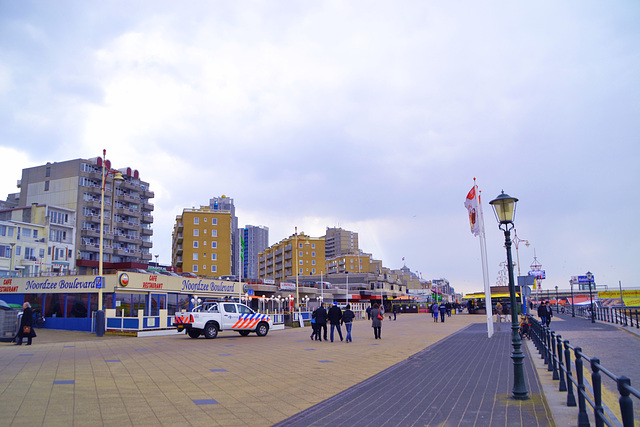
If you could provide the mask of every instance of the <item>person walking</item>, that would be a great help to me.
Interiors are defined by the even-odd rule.
[[[378,304],[379,303],[374,303],[373,308],[371,311],[371,316],[372,326],[374,330],[374,339],[381,339],[381,331],[382,319],[384,318],[383,313]]]
[[[347,304],[346,308],[342,314],[342,322],[345,326],[346,332],[346,343],[352,342],[352,338],[351,334],[353,322],[355,316],[354,312],[350,308],[350,304]]]
[[[442,323],[446,322],[445,321],[446,305],[444,304],[440,304],[439,306],[440,314],[440,318]]]
[[[438,322],[439,308],[438,303],[436,302],[433,304],[432,304],[431,308],[434,321],[436,323]]]
[[[547,325],[547,319],[546,321],[547,311],[543,300],[539,305],[537,311],[539,318],[540,316],[540,321],[542,325]]]
[[[366,311],[368,320],[371,320],[371,309],[372,309],[370,305],[369,307],[367,307]]]
[[[399,308],[397,305],[393,307],[393,317],[394,315],[393,320],[396,321],[397,319],[397,313],[399,312]]]
[[[551,319],[553,316],[552,312],[552,308],[549,302],[547,301],[545,305],[546,311],[546,326],[549,327]]]
[[[326,325],[327,317],[327,312],[324,306],[324,302],[322,302],[320,306],[316,311],[316,320],[317,336],[316,340],[323,340],[321,335],[323,332],[324,340],[327,341],[327,329]]]
[[[499,302],[497,302],[496,307],[497,327],[497,331],[500,331],[501,329],[502,318],[503,312],[503,307],[501,303]]]
[[[334,340],[334,330],[337,329],[341,341],[343,341],[343,338],[340,325],[342,317],[342,311],[338,306],[336,301],[334,301],[332,307],[329,309],[328,316],[331,326],[330,339],[332,343]]]
[[[32,345],[32,338],[36,337],[35,331],[33,327],[33,312],[31,306],[29,302],[24,302],[23,307],[23,312],[18,332],[15,338],[15,345],[22,345],[23,337],[27,337],[27,345]]]
[[[310,335],[311,340],[315,340],[317,337],[317,333],[316,314],[317,309],[313,311],[311,317],[311,324],[312,330],[311,337]]]

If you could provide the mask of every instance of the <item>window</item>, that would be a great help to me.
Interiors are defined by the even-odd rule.
[[[236,313],[236,308],[235,304],[229,303],[224,303],[224,308],[227,313]]]
[[[51,173],[51,167],[46,167],[45,172],[45,177],[50,177]],[[84,167],[84,164],[83,165]]]
[[[194,217],[194,222],[192,222],[196,225],[200,224],[199,223],[199,217]]]
[[[312,243],[311,245],[312,249],[315,249],[315,245],[316,247],[315,243]]]
[[[299,257],[303,257],[303,251],[300,251],[299,253]]]
[[[217,225],[217,218],[212,218],[211,224],[213,225]]]
[[[193,253],[193,259],[194,261],[198,260],[198,253]]]
[[[40,258],[44,258],[45,254],[45,250],[44,249],[40,249],[39,252],[39,256]]]
[[[36,239],[38,238],[38,230],[33,230],[33,238]]]
[[[211,259],[212,261],[216,261],[217,259],[217,255],[216,253],[212,253],[211,255]]]
[[[303,260],[299,260],[299,265],[303,265]]]
[[[206,265],[202,265],[202,270],[205,271],[207,270],[207,265],[205,264]]]
[[[217,230],[212,230],[211,233],[211,237],[217,237]]]
[[[207,217],[204,217],[204,221],[206,224],[207,220]]]
[[[199,236],[199,229],[194,229],[193,232],[193,236],[195,237]]]
[[[195,264],[192,268],[193,271],[191,272],[196,273],[198,272],[198,266],[196,265]]]
[[[212,240],[211,247],[212,248],[214,249],[217,248],[217,242],[213,241]]]
[[[194,241],[193,244],[193,248],[197,248],[199,247],[198,242],[199,241]]]
[[[216,273],[217,271],[217,267],[218,266],[215,265],[211,266],[211,271],[212,273]]]
[[[26,228],[22,228],[22,237],[25,238],[30,238],[31,236],[31,229]]]
[[[205,246],[207,246],[207,241],[203,241],[203,246],[207,247]]]
[[[311,263],[313,264],[311,265],[316,265],[316,261],[314,260],[313,259]]]
[[[44,184],[44,191],[49,191],[50,183],[50,181],[45,181]]]
[[[315,251],[312,251],[311,256],[313,257],[317,256],[316,255]]]
[[[302,249],[303,248],[303,244],[301,241],[299,244],[299,248]]]
[[[0,257],[6,258],[10,258],[11,256],[11,250],[10,246],[6,245],[0,245]]]

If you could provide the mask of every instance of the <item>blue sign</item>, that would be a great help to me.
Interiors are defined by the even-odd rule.
[[[96,288],[98,289],[102,289],[103,287],[103,278],[102,276],[98,276],[97,278],[96,276]]]
[[[588,276],[584,275],[585,276],[578,276],[578,283],[581,284],[589,284],[590,282]],[[593,283],[595,283],[595,276],[592,276],[591,281]]]

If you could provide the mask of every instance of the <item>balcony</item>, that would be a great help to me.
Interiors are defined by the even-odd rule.
[[[149,199],[154,198],[154,192],[147,190],[143,190],[142,193],[142,197]],[[145,204],[150,206],[149,210],[153,210],[153,204],[152,204],[148,202],[142,202]]]
[[[146,261],[150,261],[152,258],[152,254],[150,253],[142,252],[141,255],[142,255],[141,258]]]
[[[144,236],[151,236],[153,235],[153,231],[149,226],[149,228],[144,226],[140,228],[141,234]]]
[[[145,212],[142,212],[141,221],[143,223],[153,223],[153,216]]]
[[[152,248],[153,245],[151,241],[147,241],[141,240],[141,242],[140,244],[142,248]]]

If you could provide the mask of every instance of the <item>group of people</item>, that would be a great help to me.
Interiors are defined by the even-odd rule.
[[[450,302],[442,303],[435,302],[430,307],[432,314],[434,322],[438,322],[438,318],[440,315],[441,322],[444,322],[445,315],[450,318],[453,306]]]
[[[345,340],[348,343],[353,341],[351,336],[353,322],[355,318],[355,314],[351,309],[350,304],[347,304],[343,312],[334,300],[333,305],[327,311],[323,301],[318,308],[312,312],[312,317],[311,321],[312,329],[311,339],[319,341],[327,341],[328,336],[327,329],[327,322],[329,322],[331,329],[329,336],[332,343],[334,340],[334,331],[336,331],[341,341]],[[367,313],[372,322],[372,327],[374,331],[374,339],[381,339],[381,328],[383,315],[383,311],[376,302],[371,309],[367,309]],[[345,325],[346,336],[344,339],[340,325]]]
[[[540,318],[543,325],[549,326],[551,319],[552,315],[553,316],[552,312],[552,308],[548,301],[542,301],[538,307],[538,315]]]

